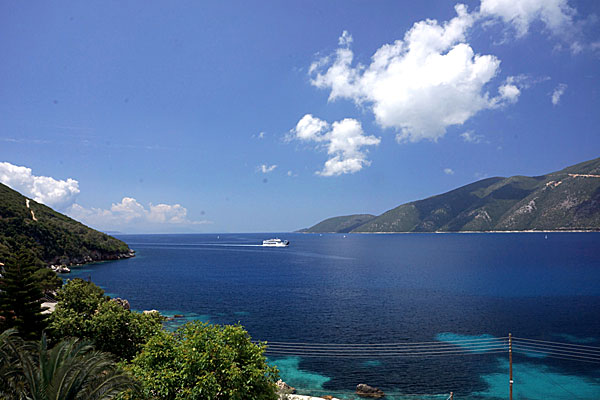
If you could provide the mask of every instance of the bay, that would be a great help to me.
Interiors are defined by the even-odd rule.
[[[194,319],[223,324],[241,323],[255,340],[290,343],[357,344],[448,342],[506,337],[510,331],[516,337],[600,347],[600,233],[562,233],[416,234],[308,234],[288,233],[270,234],[118,235],[136,251],[136,258],[77,267],[69,277],[89,279],[104,288],[108,295],[126,298],[136,310],[157,309],[168,315],[182,314],[171,325]],[[288,354],[270,358],[280,368],[283,379],[303,393],[335,395],[350,398],[358,382],[383,388],[389,399],[412,398],[418,393],[441,399],[452,390],[457,398],[508,398],[508,355],[489,352],[466,352],[425,357],[313,357]],[[515,354],[515,395],[519,398],[561,399],[572,398],[600,398],[600,363],[552,358],[539,353]],[[261,248],[262,240],[277,236],[292,241],[288,248]]]

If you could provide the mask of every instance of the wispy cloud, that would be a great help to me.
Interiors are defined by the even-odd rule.
[[[576,54],[582,51],[585,45],[581,43],[581,31],[580,24],[576,20],[577,10],[569,5],[567,0],[482,0],[480,8],[480,16],[485,17],[499,19],[514,28],[518,38],[528,35],[531,25],[539,20],[550,34],[561,42],[567,44],[572,53]]]
[[[476,134],[472,129],[461,134],[460,135],[460,136],[463,140],[464,141],[468,143],[478,144],[482,142],[484,140],[484,136],[479,134]]]
[[[554,106],[558,105],[562,96],[566,90],[568,86],[564,83],[560,83],[554,90],[551,96],[551,101]]]
[[[447,175],[454,175],[455,171],[452,169],[450,168],[446,168],[442,171]]]
[[[46,144],[50,143],[50,141],[43,139],[30,139],[22,138],[4,137],[0,137],[0,141],[4,142],[13,143],[35,144]]]
[[[256,168],[257,172],[261,172],[261,173],[265,174],[269,173],[273,171],[277,168],[277,165],[273,164],[273,165],[262,164]]]

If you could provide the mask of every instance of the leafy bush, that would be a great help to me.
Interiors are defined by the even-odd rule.
[[[218,400],[222,399],[239,400],[253,399],[258,400],[276,400],[275,382],[279,378],[277,369],[268,365],[264,356],[265,345],[252,343],[249,335],[240,325],[230,326],[211,325],[199,322],[192,322],[183,326],[173,333],[163,331],[150,339],[140,354],[134,358],[129,366],[134,376],[141,382],[142,391],[147,398],[166,400]]]
[[[93,283],[78,279],[74,279],[67,282],[57,293],[58,303],[54,311],[49,318],[49,333],[55,341],[67,337],[75,337],[88,339],[94,343],[96,348],[102,351],[110,352],[119,358],[127,360],[132,358],[139,352],[150,337],[158,333],[162,327],[162,318],[158,313],[142,314],[128,310],[104,295],[104,291]]]

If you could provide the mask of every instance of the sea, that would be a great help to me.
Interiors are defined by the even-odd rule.
[[[113,297],[126,298],[136,311],[155,309],[168,316],[179,316],[167,322],[169,330],[193,319],[218,324],[242,324],[254,340],[268,342],[280,350],[268,352],[269,361],[279,368],[282,379],[302,394],[319,395],[329,394],[342,399],[355,399],[356,384],[363,383],[383,389],[387,399],[448,399],[452,391],[454,399],[509,399],[509,354],[506,347],[471,347],[489,344],[507,343],[507,335],[518,339],[512,355],[514,399],[600,399],[600,233],[543,233],[337,234],[272,233],[226,234],[116,235],[136,251],[136,258],[86,265],[75,269],[67,278],[91,279]],[[287,248],[261,247],[262,240],[277,237],[292,242]]]

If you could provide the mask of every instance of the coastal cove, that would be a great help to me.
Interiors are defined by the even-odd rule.
[[[167,315],[183,314],[174,324],[194,319],[228,324],[240,322],[254,339],[271,342],[353,344],[410,343],[438,341],[448,343],[468,339],[505,337],[509,332],[520,337],[600,347],[600,233],[547,233],[425,234],[400,235],[358,234],[283,234],[117,235],[137,253],[135,258],[76,267],[64,278],[90,278],[110,295],[128,299],[134,310],[157,309]],[[383,388],[389,399],[402,398],[402,394],[444,394],[453,391],[458,398],[492,398],[507,397],[507,355],[483,352],[449,357],[323,358],[289,354],[269,357],[280,368],[282,378],[302,394],[349,396],[359,382]],[[515,356],[515,394],[525,397],[539,392],[549,399],[583,398],[600,398],[600,365],[521,354]],[[263,248],[257,245],[270,236],[290,240],[290,248]]]

